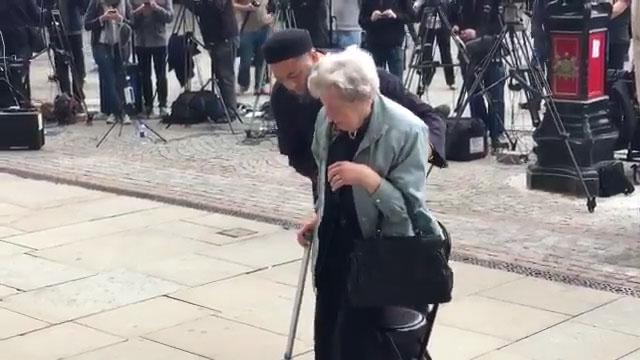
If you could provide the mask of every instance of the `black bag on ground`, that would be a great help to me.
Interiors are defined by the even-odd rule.
[[[450,302],[453,286],[453,272],[448,264],[451,247],[450,235],[442,224],[438,222],[443,234],[425,234],[418,229],[413,230],[417,235],[403,237],[382,235],[380,217],[375,237],[355,242],[351,262],[351,270],[348,281],[348,293],[351,304],[358,307],[380,307],[395,306],[411,308],[422,307],[429,305]],[[416,221],[412,221],[415,229]]]
[[[485,157],[488,153],[488,141],[486,133],[486,127],[481,119],[463,117],[458,120],[452,119],[447,119],[446,148],[447,160],[460,161],[467,161],[480,159]]]
[[[632,182],[626,176],[622,162],[616,161],[611,161],[598,168],[599,182],[600,189],[599,190],[599,196],[604,197],[608,197],[620,194],[628,195],[634,192],[635,188]]]
[[[205,90],[199,91],[186,91],[179,95],[177,99],[171,104],[171,115],[162,120],[164,123],[177,124],[195,124],[205,122],[209,118],[214,121],[225,116],[221,101],[212,91]]]

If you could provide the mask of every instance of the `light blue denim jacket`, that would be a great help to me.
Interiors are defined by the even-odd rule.
[[[413,212],[417,227],[424,235],[443,238],[443,234],[435,219],[426,206],[426,178],[428,162],[428,127],[410,111],[382,95],[378,95],[375,99],[369,125],[354,158],[355,162],[368,165],[382,177],[382,182],[378,190],[372,194],[362,187],[353,186],[353,197],[360,227],[366,240],[375,234],[379,212],[383,215],[381,230],[384,235],[401,236],[409,236],[414,233],[409,213]],[[312,150],[319,170],[318,181],[318,199],[316,203],[316,212],[321,222],[324,210],[328,148],[336,135],[326,116],[324,107],[318,114],[312,146]],[[313,251],[314,269],[318,246],[318,226],[314,232]]]

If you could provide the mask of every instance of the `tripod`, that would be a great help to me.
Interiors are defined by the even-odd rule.
[[[194,34],[195,30],[195,23],[198,22],[195,14],[190,11],[190,27],[187,29],[187,6],[185,5],[179,11],[176,22],[172,31],[172,35],[176,35],[182,32],[184,35],[185,48],[184,69],[185,78],[184,87],[185,91],[190,91],[192,75],[194,68],[198,71],[198,75],[201,85],[202,83],[201,73],[199,67],[191,57],[198,52],[197,47],[199,46],[211,54],[212,48],[207,46],[196,38]],[[223,96],[216,74],[213,56],[211,56],[212,68],[211,76],[200,88],[201,93],[211,83],[212,92],[222,107],[226,121],[232,134],[236,134],[232,123],[235,119],[242,123],[242,119],[237,112],[237,109],[229,109]],[[216,121],[210,116],[206,116],[207,120],[215,130]],[[172,124],[169,116],[166,128],[169,128]]]
[[[247,139],[257,139],[264,138],[267,136],[276,136],[277,130],[275,121],[266,119],[264,116],[258,121],[256,115],[262,93],[259,92],[255,97],[251,113],[249,128],[245,131]],[[281,0],[276,0],[274,15],[275,22],[274,29],[283,29],[296,28],[296,20],[292,9],[289,3]],[[259,81],[259,86],[255,87],[261,89],[269,80],[266,62],[261,65],[263,67],[261,73],[263,74],[261,79],[255,79],[255,81]]]
[[[456,39],[451,26],[439,0],[435,5],[427,4],[422,12],[418,33],[412,35],[415,45],[410,57],[409,69],[404,81],[405,87],[409,88],[413,85],[414,79],[417,75],[418,79],[415,93],[418,97],[422,97],[425,93],[435,73],[435,70],[440,67],[452,67],[460,66],[457,64],[444,65],[439,62],[433,60],[433,56],[435,49],[436,36],[430,36],[431,34],[435,35],[435,24],[439,21],[442,28],[449,34],[448,38],[454,38],[454,43],[457,48],[459,53],[466,56],[466,51],[462,43]]]
[[[532,59],[533,47],[523,24],[519,6],[514,3],[506,3],[504,7],[503,28],[499,35],[478,39],[479,42],[493,41],[488,53],[473,71],[473,82],[469,87],[463,86],[455,111],[456,122],[461,118],[463,111],[470,102],[472,96],[477,96],[476,91],[480,87],[480,94],[486,93],[495,86],[503,86],[505,80],[509,79],[523,88],[529,104],[528,109],[532,116],[532,124],[537,127],[540,123],[538,111],[532,104],[538,99],[543,101],[548,114],[548,118],[553,124],[556,130],[562,137],[571,162],[582,185],[587,199],[587,207],[589,212],[593,212],[596,206],[596,198],[590,192],[569,142],[569,136],[561,120],[556,106],[551,96],[552,91],[540,64]],[[504,77],[487,87],[482,84],[484,76],[490,66],[491,62],[502,57],[510,68]],[[513,150],[517,144],[517,140],[510,139],[509,133],[505,131]],[[465,86],[469,79],[465,75]],[[506,57],[501,53],[506,51]],[[465,97],[465,89],[468,95]],[[479,45],[484,48],[480,42]]]

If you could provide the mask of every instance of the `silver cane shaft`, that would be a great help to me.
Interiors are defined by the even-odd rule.
[[[298,285],[291,320],[288,340],[285,354],[284,355],[284,360],[291,360],[296,336],[300,313],[303,297],[308,266],[310,260],[311,244],[305,248],[298,280]]]

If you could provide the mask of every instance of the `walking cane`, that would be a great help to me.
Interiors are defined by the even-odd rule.
[[[302,302],[309,261],[310,260],[311,244],[305,248],[298,280],[298,285],[290,325],[289,335],[286,349],[283,360],[291,360],[293,352],[294,345]]]

